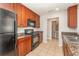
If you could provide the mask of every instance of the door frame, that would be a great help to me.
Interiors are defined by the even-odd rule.
[[[59,40],[59,17],[48,18],[48,20],[47,20],[47,31],[49,30],[49,21],[53,22],[52,21],[58,21],[58,40]],[[52,39],[52,35],[51,38],[48,38],[48,39]],[[48,32],[47,32],[47,36],[48,36]],[[51,35],[53,34],[51,33]],[[55,19],[55,20],[52,20]],[[52,26],[52,25],[51,25]],[[52,31],[51,32],[52,32]]]

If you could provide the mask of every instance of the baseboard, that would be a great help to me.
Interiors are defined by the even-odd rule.
[[[48,40],[52,40],[53,39],[49,37]]]
[[[63,46],[62,43],[59,43],[59,47],[62,47]]]

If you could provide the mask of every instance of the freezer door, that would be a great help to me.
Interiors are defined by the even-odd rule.
[[[14,33],[7,33],[3,34],[0,34],[0,55],[6,55],[11,52],[16,50],[16,46],[15,42],[16,42]]]
[[[5,33],[10,32],[14,32],[14,27],[15,25],[14,20],[15,22],[15,17],[16,15],[15,14],[11,12],[6,10],[0,9],[0,33],[4,33],[7,32]]]

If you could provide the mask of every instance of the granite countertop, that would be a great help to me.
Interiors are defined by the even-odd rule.
[[[32,35],[25,35],[23,36],[19,36],[18,39],[30,36]]]
[[[18,39],[30,36],[32,35],[26,35],[22,33],[19,33],[18,36],[17,40]]]
[[[26,35],[23,33],[18,33],[18,38],[16,39],[18,39],[22,38],[27,37],[32,35]],[[38,33],[40,32],[44,32],[42,31],[34,31]]]
[[[74,56],[79,56],[79,36],[73,36],[69,35],[71,36],[67,35],[63,35],[63,37],[71,51],[71,52],[73,55]]]

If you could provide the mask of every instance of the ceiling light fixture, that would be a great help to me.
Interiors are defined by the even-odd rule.
[[[59,8],[56,8],[56,11],[59,11]]]

